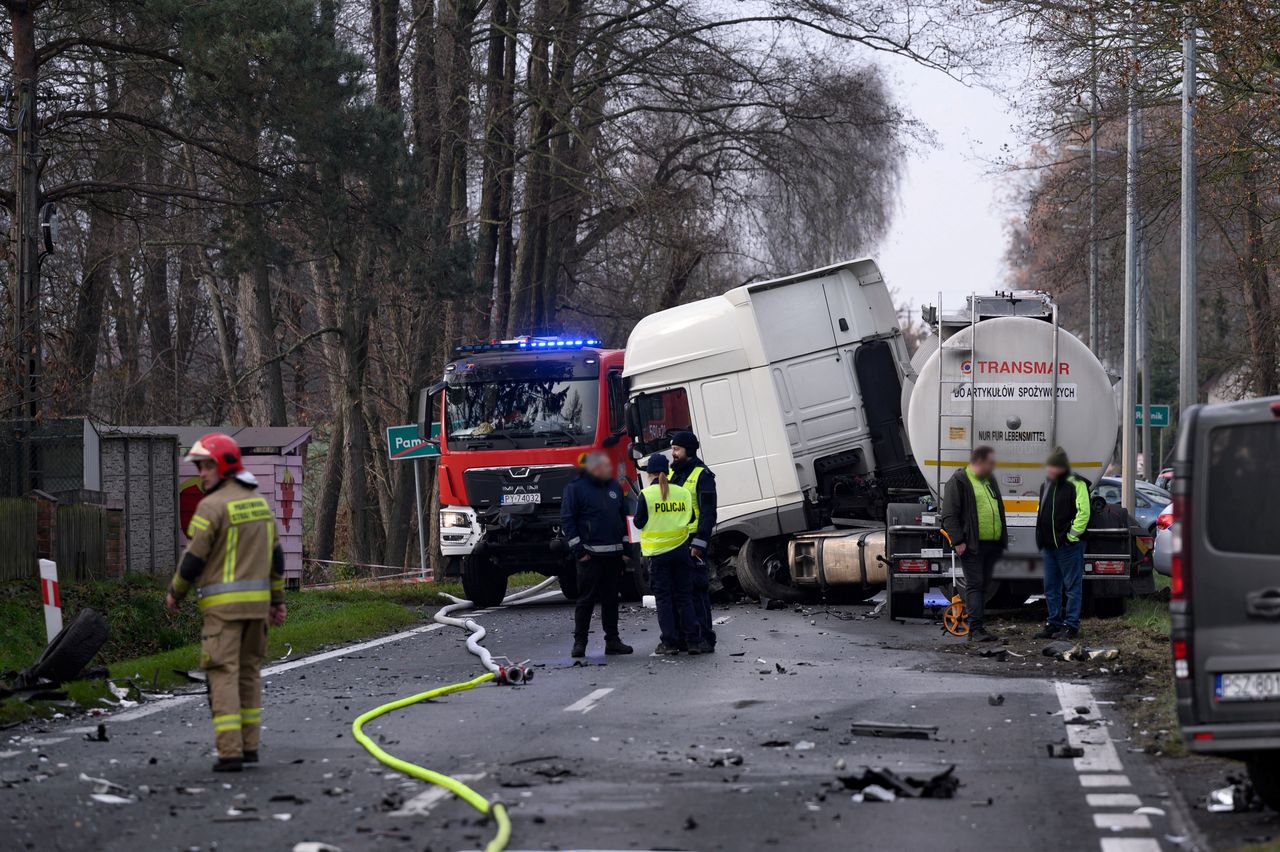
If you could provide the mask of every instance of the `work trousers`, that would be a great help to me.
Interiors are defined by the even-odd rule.
[[[703,559],[696,559],[692,559],[692,595],[694,612],[698,625],[702,640],[714,647],[716,643],[716,635],[713,628],[710,587],[710,564]]]
[[[201,634],[201,668],[205,671],[217,750],[219,758],[239,758],[246,751],[256,751],[259,746],[261,718],[261,683],[260,668],[267,649],[267,621],[263,619],[225,619],[206,613]]]
[[[699,623],[695,610],[693,584],[693,575],[697,569],[689,553],[687,545],[683,544],[669,551],[648,557],[650,587],[655,596],[661,643],[674,647],[700,643]]]
[[[984,627],[986,597],[990,588],[995,564],[1004,551],[999,541],[981,541],[976,551],[968,548],[960,558],[961,565],[966,585],[965,602],[970,630],[976,631]]]
[[[575,610],[575,624],[574,637],[576,641],[587,642],[593,610],[599,604],[600,618],[606,641],[618,640],[619,586],[624,564],[620,554],[589,554],[590,558],[586,561],[577,561],[578,595]]]
[[[1055,627],[1065,627],[1079,630],[1082,602],[1084,563],[1084,545],[1081,540],[1055,549],[1046,549],[1042,551],[1044,567],[1044,588],[1048,613],[1048,625]]]

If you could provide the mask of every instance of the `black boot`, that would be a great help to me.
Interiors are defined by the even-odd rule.
[[[715,654],[715,645],[706,640],[702,640],[691,647],[690,653],[705,654]]]
[[[254,764],[259,763],[259,755],[257,750],[245,750],[243,754],[242,760],[244,764]]]
[[[655,654],[663,656],[672,656],[680,654],[680,649],[676,646],[668,645],[664,643],[660,643],[655,650]]]
[[[586,654],[586,640],[575,640],[571,652],[571,657],[576,658],[583,658]]]
[[[606,655],[628,655],[633,653],[634,649],[630,646],[624,643],[619,639],[606,640],[605,651]]]
[[[1039,639],[1050,640],[1057,638],[1063,629],[1063,628],[1053,625],[1047,625],[1035,634],[1033,638]]]
[[[223,758],[220,757],[211,769],[216,772],[240,772],[243,767],[243,760],[241,757]]]

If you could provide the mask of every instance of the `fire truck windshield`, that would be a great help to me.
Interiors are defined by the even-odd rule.
[[[505,439],[507,448],[535,448],[549,446],[577,446],[591,443],[596,429],[598,398],[598,378],[560,378],[487,381],[468,377],[450,379],[445,395],[447,439],[452,449],[480,448],[498,438]]]

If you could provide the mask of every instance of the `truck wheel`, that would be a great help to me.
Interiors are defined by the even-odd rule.
[[[785,549],[777,545],[780,540],[749,541],[741,547],[735,558],[735,573],[744,592],[755,599],[770,598],[791,602],[804,600],[805,594],[791,584]]]
[[[579,594],[577,567],[576,562],[570,561],[557,575],[561,591],[570,602],[575,601]]]
[[[94,610],[86,607],[55,636],[35,664],[24,673],[31,676],[32,682],[41,677],[57,683],[72,681],[79,674],[107,640],[109,631],[105,619]]]
[[[1280,812],[1280,754],[1273,752],[1265,752],[1248,760],[1247,765],[1249,776],[1255,791],[1265,804],[1272,809]]]
[[[504,571],[487,559],[468,556],[463,559],[462,574],[462,585],[466,596],[477,608],[486,608],[500,605],[506,594],[508,576]]]

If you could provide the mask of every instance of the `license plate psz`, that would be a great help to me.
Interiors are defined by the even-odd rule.
[[[1233,673],[1216,674],[1215,679],[1215,700],[1224,702],[1241,701],[1263,701],[1280,699],[1280,671]]]

